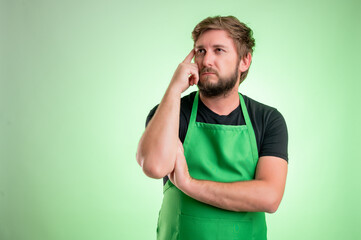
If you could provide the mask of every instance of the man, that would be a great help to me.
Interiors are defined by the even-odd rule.
[[[163,201],[158,220],[157,238],[162,240],[177,239],[186,240],[199,239],[267,239],[265,212],[272,213],[276,211],[281,201],[284,192],[288,163],[287,147],[288,137],[286,124],[281,114],[274,108],[260,103],[238,92],[239,85],[246,77],[251,63],[254,44],[251,29],[234,17],[227,17],[210,17],[205,19],[196,26],[192,33],[194,48],[177,68],[160,104],[151,111],[147,119],[147,126],[140,140],[137,153],[137,160],[146,175],[152,178],[163,178]],[[195,83],[200,90],[181,98],[181,93]]]

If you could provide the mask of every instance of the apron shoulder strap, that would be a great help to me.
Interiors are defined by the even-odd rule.
[[[255,163],[259,162],[258,161],[259,156],[258,155],[258,151],[256,139],[253,127],[247,110],[244,99],[241,93],[239,93],[241,106],[242,111],[247,127],[249,134],[252,151],[252,153]]]
[[[197,111],[198,105],[199,91],[197,91],[195,95],[193,103],[192,108],[190,119],[190,124],[194,124],[196,121]]]

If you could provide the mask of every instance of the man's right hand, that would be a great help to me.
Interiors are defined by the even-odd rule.
[[[170,87],[175,88],[181,92],[182,93],[186,90],[191,86],[198,83],[199,79],[199,72],[198,67],[196,63],[191,63],[195,53],[193,48],[192,50],[187,56],[182,63],[179,64],[172,78],[170,85]]]
[[[145,174],[149,177],[159,179],[174,171],[178,148],[179,136],[179,128],[180,110],[181,94],[192,85],[197,84],[199,79],[198,68],[196,64],[191,62],[194,56],[194,50],[192,50],[176,70],[170,83],[152,119],[146,128],[139,142],[136,156],[138,164],[141,166]]]

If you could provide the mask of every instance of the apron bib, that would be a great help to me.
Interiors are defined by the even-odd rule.
[[[189,124],[186,136],[183,144],[185,157],[188,165],[189,172],[191,177],[197,179],[221,182],[226,182],[245,181],[254,179],[254,175],[258,160],[258,154],[256,140],[255,136],[243,97],[239,94],[242,111],[246,124],[237,126],[229,125],[209,124],[196,121],[199,93],[197,92],[194,100]],[[196,200],[183,193],[169,179],[163,188],[163,202],[159,214],[157,228],[157,240],[239,240],[243,239],[248,240],[262,240],[267,239],[267,230],[264,212],[238,212],[230,211],[209,205]]]

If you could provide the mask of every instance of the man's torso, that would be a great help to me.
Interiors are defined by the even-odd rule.
[[[258,102],[244,95],[243,96],[251,122],[255,133],[259,158],[260,156],[274,156],[279,157],[288,161],[288,153],[287,149],[288,143],[288,136],[286,123],[282,115],[277,109]],[[245,125],[245,122],[240,104],[234,111],[225,116],[216,114],[212,111],[199,100],[199,103],[196,121],[206,123],[226,125]],[[190,118],[193,103],[196,92],[193,92],[181,98],[180,116],[179,137],[183,144],[186,135]],[[147,125],[155,113],[158,106],[157,104],[149,113],[145,124]],[[168,178],[166,175],[163,179],[163,185],[167,182]]]

